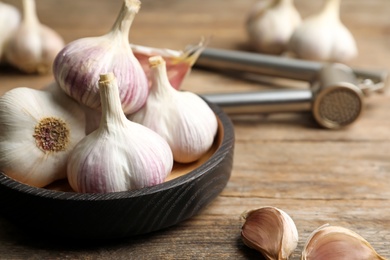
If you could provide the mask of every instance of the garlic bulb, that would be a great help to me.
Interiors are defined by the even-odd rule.
[[[24,15],[22,23],[20,25],[10,38],[4,49],[4,53],[7,62],[24,72],[29,73],[34,73],[45,74],[51,71],[53,62],[56,55],[63,48],[64,43],[61,37],[55,31],[39,22],[35,8],[35,0],[23,0],[23,5]]]
[[[187,46],[184,50],[180,51],[168,49],[156,48],[132,44],[130,45],[135,56],[141,64],[149,80],[149,86],[151,83],[151,78],[149,64],[149,58],[153,56],[162,56],[166,62],[167,72],[170,84],[176,89],[180,89],[181,85],[183,81],[190,72],[192,67],[195,63],[199,56],[206,46],[206,42],[203,40],[196,45],[192,46],[192,45]]]
[[[87,193],[102,193],[122,191],[137,189],[162,183],[171,171],[173,166],[173,159],[171,150],[165,140],[156,133],[149,129],[139,124],[129,121],[124,115],[121,105],[117,83],[114,75],[111,73],[100,76],[99,86],[102,105],[102,117],[99,128],[84,138],[74,149],[68,161],[67,173],[69,182],[71,186],[75,191]]]
[[[56,80],[64,91],[79,102],[93,109],[100,109],[101,104],[100,101],[98,81],[99,81],[99,75],[113,70],[117,78],[122,106],[125,113],[132,113],[136,111],[145,103],[148,93],[148,84],[146,76],[140,64],[134,55],[130,47],[128,38],[131,25],[135,16],[139,10],[140,6],[140,0],[124,0],[121,10],[110,32],[105,35],[98,37],[91,37],[79,39],[70,43],[57,55],[53,68],[54,75]]]
[[[289,49],[299,57],[303,59],[324,61],[345,62],[357,56],[357,48],[355,40],[350,32],[342,23],[340,19],[340,0],[327,0],[327,1],[322,11],[305,19],[301,25],[295,30],[291,37],[289,44]]]
[[[206,102],[194,93],[179,91],[172,87],[168,79],[165,62],[161,56],[154,56],[149,59],[151,72],[152,82],[150,93],[145,106],[134,114],[128,117],[133,121],[145,125],[159,134],[166,140],[172,149],[174,160],[181,163],[186,163],[195,161],[208,151],[212,145],[217,131],[218,125],[217,120],[215,115]]]
[[[27,88],[15,88],[5,93],[0,99],[0,170],[12,178],[21,182],[32,186],[41,187],[45,186],[56,180],[61,179],[66,177],[66,163],[69,153],[79,140],[85,136],[84,132],[85,124],[84,117],[78,104],[66,95],[56,91],[53,86],[50,91],[44,91]]]
[[[21,18],[18,9],[11,5],[4,3],[0,2],[0,26],[3,26],[0,30],[0,63],[2,60],[3,52],[3,48],[6,43],[9,39],[12,34],[17,28],[19,26]]]
[[[298,243],[298,232],[294,222],[288,214],[277,208],[268,206],[246,212],[243,216],[245,222],[242,228],[241,237],[243,241],[247,246],[256,250],[263,254],[268,260],[279,260],[288,259],[289,257],[294,251]]]
[[[311,233],[304,247],[301,259],[304,260],[323,260],[332,259],[336,260],[341,259],[381,260],[385,260],[385,258],[376,253],[375,249],[362,237],[356,233],[344,227],[336,226],[323,225]]]
[[[257,51],[270,54],[280,54],[286,51],[290,37],[293,32],[301,22],[301,17],[294,5],[292,0],[273,0],[264,5],[264,1],[259,1],[252,10],[249,15],[246,23],[246,27],[250,42]]]

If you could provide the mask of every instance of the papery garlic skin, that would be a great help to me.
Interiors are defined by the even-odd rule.
[[[17,8],[11,5],[4,3],[0,2],[0,27],[1,25],[0,32],[0,62],[2,62],[3,50],[5,44],[6,44],[10,37],[17,28],[19,25],[21,20],[21,16],[20,13]]]
[[[192,92],[178,91],[171,86],[168,79],[166,67],[164,59],[160,56],[154,56],[149,59],[152,79],[152,85],[149,96],[145,105],[136,113],[129,116],[131,120],[146,126],[161,135],[168,143],[172,150],[175,162],[186,163],[196,161],[209,150],[213,143],[218,129],[218,123],[215,115],[211,109],[204,100]]]
[[[60,35],[52,29],[40,23],[37,16],[35,8],[35,0],[23,0],[24,17],[22,22],[7,42],[4,50],[4,54],[8,63],[24,72],[29,73],[48,74],[51,70],[54,59],[58,53],[64,46],[64,42]]]
[[[295,30],[290,39],[289,46],[289,50],[293,52],[298,57],[303,59],[312,60],[338,62],[347,62],[358,55],[357,45],[353,36],[346,26],[343,25],[340,19],[340,0],[327,0],[326,4],[320,12],[311,16],[306,18],[299,27]]]
[[[0,99],[0,170],[12,178],[23,183],[33,186],[40,187],[46,186],[56,180],[66,178],[66,164],[69,153],[78,142],[84,137],[85,121],[84,116],[78,104],[63,93],[58,92],[53,88],[49,91],[44,91],[27,88],[15,88],[5,93]]]
[[[341,259],[379,260],[385,260],[385,258],[376,253],[375,249],[362,237],[358,234],[349,229],[338,226],[331,226],[327,224],[318,228],[312,232],[306,242],[302,253],[301,260],[325,260],[332,259],[336,260]]]
[[[292,0],[273,0],[264,5],[264,1],[259,1],[253,8],[249,15],[246,23],[246,27],[250,42],[256,51],[263,53],[279,55],[287,50],[287,45],[293,32],[300,24],[302,19],[299,13],[296,9]]]
[[[99,89],[98,83],[99,79],[99,75],[111,71],[115,74],[118,84],[122,106],[125,113],[132,113],[136,111],[145,103],[148,93],[148,82],[145,74],[139,62],[135,57],[130,47],[128,38],[131,25],[135,16],[140,8],[140,1],[136,0],[124,0],[122,7],[117,19],[110,32],[103,36],[82,38],[67,44],[63,50],[57,56],[53,68],[54,75],[56,80],[65,92],[79,102],[91,108],[100,110],[101,108]]]
[[[125,116],[122,110],[119,95],[117,83],[113,73],[101,75],[99,83],[102,106],[102,119],[99,128],[88,135],[76,145],[68,161],[67,174],[70,185],[76,191],[86,193],[103,193],[124,191],[143,188],[155,185],[162,183],[172,170],[173,164],[173,157],[169,146],[163,138],[153,131],[139,124],[129,121]]]
[[[245,222],[242,228],[241,236],[242,240],[247,246],[256,250],[263,254],[268,260],[287,260],[294,251],[298,243],[298,232],[295,224],[291,217],[287,213],[280,209],[275,207],[268,206],[245,212],[243,215]]]
[[[180,51],[168,49],[156,48],[132,44],[130,45],[135,56],[138,60],[142,66],[148,78],[149,84],[151,86],[151,73],[149,63],[149,58],[155,56],[159,56],[163,57],[166,63],[167,71],[168,76],[170,84],[176,89],[180,89],[182,83],[186,77],[190,72],[192,67],[195,63],[199,56],[206,46],[206,42],[203,40],[196,45],[192,46],[188,46],[183,50]]]

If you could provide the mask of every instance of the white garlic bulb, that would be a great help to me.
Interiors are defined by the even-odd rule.
[[[247,246],[256,250],[263,254],[268,260],[287,260],[294,251],[298,243],[298,232],[295,224],[291,217],[284,211],[276,207],[266,206],[244,213],[242,217],[246,220],[242,228],[241,237],[243,241]]]
[[[50,28],[40,23],[38,19],[35,7],[35,0],[23,0],[23,21],[10,38],[5,46],[4,53],[7,62],[24,72],[29,73],[34,73],[45,74],[51,72],[54,59],[59,51],[63,48],[64,44],[63,40],[60,35]]]
[[[16,30],[20,23],[21,17],[20,18],[20,13],[17,8],[11,5],[4,3],[0,2],[0,27],[1,25],[0,34],[0,63],[2,60],[3,52],[3,48],[6,43],[9,39],[13,32]]]
[[[66,164],[69,153],[79,140],[84,137],[85,122],[83,114],[77,103],[71,99],[65,94],[55,90],[53,85],[50,91],[44,91],[27,88],[15,88],[5,93],[0,99],[0,170],[12,178],[21,182],[32,186],[41,187],[45,186],[56,180],[66,178]]]
[[[264,1],[259,1],[253,8],[249,15],[246,23],[246,27],[250,42],[256,51],[271,54],[280,54],[287,50],[287,45],[291,35],[296,28],[301,24],[301,17],[294,5],[293,0],[273,0],[264,4]]]
[[[149,86],[151,83],[150,76],[149,58],[153,56],[162,56],[166,63],[168,77],[171,84],[175,89],[180,89],[183,81],[190,72],[192,67],[195,63],[201,53],[204,49],[206,45],[206,41],[203,39],[199,43],[195,45],[191,45],[187,46],[184,50],[176,50],[161,48],[156,48],[132,44],[130,45],[135,56],[141,64],[149,80]]]
[[[154,56],[149,59],[151,72],[152,85],[148,99],[144,107],[129,117],[132,121],[140,123],[148,127],[161,135],[168,143],[172,149],[174,160],[181,163],[189,163],[197,160],[205,153],[209,150],[213,143],[218,127],[216,116],[204,100],[192,92],[178,91],[171,86],[168,77],[165,62],[161,56]]]
[[[101,105],[100,101],[98,81],[99,81],[99,75],[113,70],[117,78],[122,106],[125,113],[131,113],[136,111],[145,103],[148,93],[148,83],[146,75],[137,59],[134,56],[129,44],[129,31],[134,18],[140,8],[140,0],[124,0],[121,10],[110,32],[105,35],[97,37],[90,37],[79,39],[70,43],[57,55],[53,68],[54,75],[56,80],[65,92],[79,102],[91,108],[100,110]]]
[[[87,136],[77,144],[68,160],[67,174],[70,185],[76,191],[86,193],[104,193],[131,190],[151,186],[162,183],[172,170],[173,164],[173,160],[172,153],[166,141],[156,133],[149,129],[139,124],[129,121],[124,115],[121,105],[117,83],[114,75],[110,73],[102,75],[99,82],[102,107],[102,117],[99,128]]]
[[[345,62],[357,56],[358,51],[354,37],[348,29],[342,23],[340,19],[340,0],[327,0],[326,4],[320,12],[311,16],[306,18],[298,28],[294,32],[291,37],[289,44],[289,49],[300,58],[310,60],[341,62]]]
[[[385,260],[385,258],[379,255],[371,245],[362,237],[358,234],[346,228],[338,226],[331,226],[327,224],[318,228],[312,232],[307,240],[302,253],[301,259],[304,260],[338,259],[350,259],[373,260]]]

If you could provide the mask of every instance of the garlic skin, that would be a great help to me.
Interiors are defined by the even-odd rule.
[[[145,103],[148,93],[148,83],[147,78],[139,62],[135,57],[129,45],[129,30],[134,19],[140,8],[140,1],[136,0],[124,0],[122,7],[114,24],[110,32],[102,36],[82,38],[69,43],[56,57],[53,68],[54,77],[64,91],[80,103],[99,111],[101,107],[99,89],[98,83],[99,79],[99,75],[111,71],[115,74],[118,84],[122,106],[125,113],[132,113],[136,111]]]
[[[55,181],[66,177],[66,164],[69,153],[79,140],[85,136],[84,130],[85,126],[85,122],[83,114],[78,104],[63,93],[59,92],[60,88],[53,85],[48,91],[44,91],[21,87],[13,89],[5,93],[0,99],[0,170],[10,177],[20,182],[37,187],[43,187]]]
[[[349,259],[372,260],[385,260],[385,258],[376,253],[375,249],[362,237],[353,231],[343,227],[337,226],[330,226],[326,224],[313,231],[307,240],[302,253],[301,260],[325,260],[332,259],[336,260]]]
[[[289,40],[293,32],[300,24],[302,20],[300,14],[296,9],[292,0],[273,0],[266,3],[263,1],[259,1],[253,8],[249,15],[246,23],[246,27],[250,42],[256,51],[263,53],[278,55],[286,51]]]
[[[146,104],[138,111],[135,114],[129,115],[129,119],[148,127],[163,137],[168,143],[172,150],[175,162],[186,163],[196,161],[205,153],[209,150],[212,145],[218,129],[218,123],[215,115],[206,102],[194,93],[176,90],[171,86],[167,75],[166,64],[164,60],[161,56],[154,56],[149,59],[150,64],[152,85]]]
[[[54,59],[58,53],[64,46],[64,42],[60,35],[50,28],[40,23],[37,16],[35,5],[35,0],[23,0],[23,18],[22,22],[7,42],[4,50],[4,54],[7,62],[13,66],[24,72],[29,73],[48,74],[51,70]]]
[[[289,258],[289,257],[294,251],[298,243],[298,232],[295,224],[291,217],[282,210],[275,207],[267,206],[243,213],[243,217],[246,221],[242,227],[241,237],[245,245],[258,251],[264,255],[268,260],[284,260]]]
[[[151,85],[151,73],[149,65],[149,58],[155,56],[159,56],[163,57],[166,63],[167,71],[168,76],[170,84],[176,89],[180,89],[182,83],[186,77],[190,72],[192,67],[195,63],[199,56],[206,46],[206,41],[202,39],[203,40],[196,45],[189,45],[183,50],[178,51],[169,49],[157,48],[132,44],[130,45],[135,56],[141,64],[148,78],[149,86]]]
[[[129,121],[124,115],[121,105],[117,83],[114,75],[111,73],[100,76],[99,86],[102,105],[102,117],[99,128],[88,135],[77,144],[68,160],[67,174],[70,185],[75,191],[85,193],[103,193],[124,191],[156,185],[162,183],[172,170],[173,164],[173,159],[171,150],[165,140],[153,131],[139,124]]]
[[[7,42],[12,34],[17,29],[19,25],[21,20],[21,16],[19,10],[15,7],[11,5],[4,3],[0,2],[0,24],[2,27],[0,30],[0,62],[2,62],[3,50],[4,46]]]
[[[306,18],[299,27],[295,30],[290,39],[289,46],[289,50],[293,52],[299,58],[310,60],[337,62],[343,63],[348,61],[357,56],[358,52],[355,40],[351,33],[342,23],[340,19],[340,0],[327,0],[326,4],[320,12],[311,16]]]

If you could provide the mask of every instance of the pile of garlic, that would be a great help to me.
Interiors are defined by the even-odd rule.
[[[302,20],[300,15],[293,4],[293,0],[269,0],[266,4],[262,1],[255,5],[248,18],[246,26],[250,41],[254,49],[263,53],[274,54],[291,53],[299,58],[310,60],[340,62],[346,62],[357,56],[358,52],[355,40],[353,36],[346,26],[340,21],[340,8],[341,0],[327,0],[322,10]]]
[[[64,42],[61,36],[52,29],[40,23],[36,11],[35,0],[23,0],[23,18],[21,21],[19,10],[8,4],[0,3],[0,24],[8,24],[0,33],[0,60],[26,73],[31,73],[46,74],[51,72],[53,62],[55,57],[64,46]]]
[[[298,232],[295,224],[292,218],[284,211],[278,208],[270,206],[266,206],[242,213],[244,223],[242,227],[241,236],[243,243],[249,247],[258,251],[268,260],[288,260],[295,250],[298,244]],[[385,258],[379,255],[375,250],[363,237],[349,229],[339,226],[331,226],[326,224],[313,231],[309,236],[303,248],[301,256],[301,260],[330,259],[351,259],[374,260],[384,260]]]
[[[134,55],[128,39],[130,27],[140,8],[140,0],[123,0],[123,5],[110,32],[100,37],[81,38],[66,45],[55,58],[53,68],[55,82],[44,90],[35,90],[27,88],[17,88],[10,91],[0,98],[0,170],[10,177],[16,180],[32,186],[43,187],[57,180],[66,178],[74,191],[86,193],[102,193],[124,191],[156,185],[163,182],[172,170],[174,162],[189,163],[196,161],[210,149],[213,144],[218,128],[216,116],[205,101],[195,94],[177,90],[186,73],[181,73],[179,77],[169,78],[165,61],[160,55],[148,57],[148,69],[144,70],[140,62]],[[187,73],[203,46],[195,47],[196,52],[188,55],[182,63]],[[178,85],[173,88],[170,79]],[[183,72],[180,68],[174,67],[175,71]],[[147,72],[150,78],[148,82]]]

